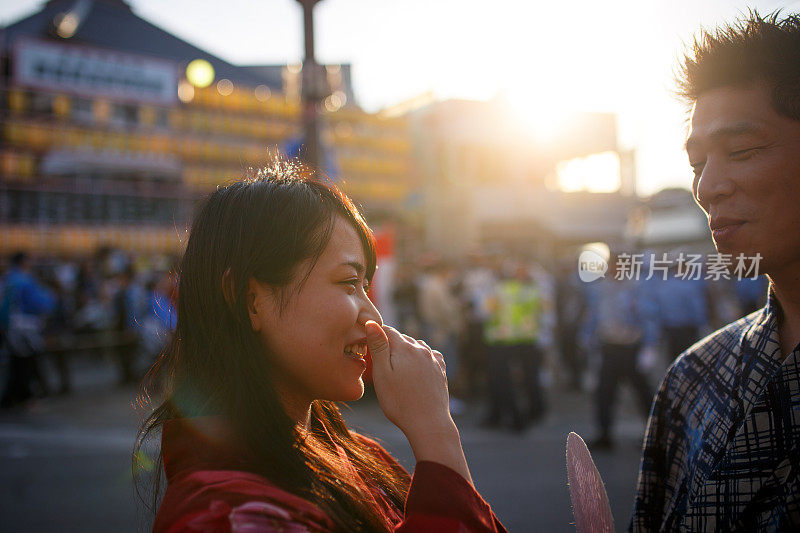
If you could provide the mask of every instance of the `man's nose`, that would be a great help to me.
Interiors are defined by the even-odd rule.
[[[732,195],[735,189],[735,184],[724,166],[708,160],[699,176],[695,177],[693,185],[693,193],[698,204],[709,214],[711,204],[717,203],[724,197]]]

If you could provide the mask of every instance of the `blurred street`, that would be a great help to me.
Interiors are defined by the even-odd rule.
[[[130,405],[135,395],[134,387],[116,387],[117,373],[112,360],[75,359],[73,369],[74,393],[41,399],[21,409],[0,412],[0,513],[3,532],[42,531],[114,531],[119,533],[149,530],[150,521],[141,504],[137,504],[131,479],[130,455],[139,417]],[[565,442],[568,431],[576,431],[588,441],[594,434],[591,396],[586,393],[568,393],[549,389],[550,410],[544,421],[519,435],[483,429],[479,423],[483,414],[471,405],[457,420],[475,484],[510,531],[573,531],[565,466]],[[625,529],[631,507],[644,423],[635,413],[626,389],[619,399],[616,448],[593,456],[606,484],[618,530]],[[351,426],[380,440],[408,469],[413,466],[411,452],[401,432],[384,419],[374,398],[365,397],[344,414]]]

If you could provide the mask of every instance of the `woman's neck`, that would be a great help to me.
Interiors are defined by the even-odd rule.
[[[279,391],[279,396],[283,405],[284,409],[289,417],[294,421],[298,429],[304,433],[309,429],[311,416],[311,401],[302,400],[293,395],[287,394],[283,391]]]

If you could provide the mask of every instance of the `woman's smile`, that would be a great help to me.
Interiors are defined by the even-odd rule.
[[[341,401],[352,401],[362,397],[364,384],[361,377],[367,365],[366,358],[367,350],[365,324],[369,319],[381,323],[380,314],[367,296],[368,281],[365,252],[360,238],[354,227],[342,218],[336,218],[328,245],[315,262],[305,261],[296,269],[295,280],[304,280],[286,292],[291,296],[282,309],[280,298],[267,287],[254,283],[255,298],[262,303],[252,318],[254,327],[268,348],[274,368],[274,382],[284,398],[289,398],[293,404],[304,405],[318,399]],[[343,358],[355,364],[343,363]]]

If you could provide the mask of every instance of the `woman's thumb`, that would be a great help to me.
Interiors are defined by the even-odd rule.
[[[376,322],[371,320],[366,322],[365,326],[367,343],[372,357],[374,367],[385,367],[390,365],[390,348],[388,338],[381,326]]]

